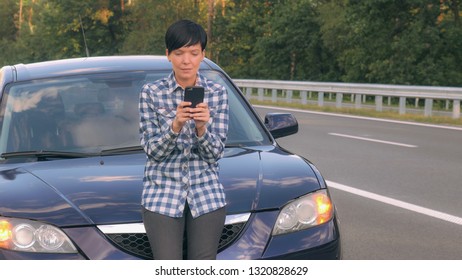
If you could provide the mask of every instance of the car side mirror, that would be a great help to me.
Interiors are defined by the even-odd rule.
[[[266,114],[264,123],[274,138],[278,138],[288,136],[294,134],[298,132],[298,123],[295,117],[290,113],[270,113]]]

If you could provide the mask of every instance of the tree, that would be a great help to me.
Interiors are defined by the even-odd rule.
[[[202,8],[196,0],[146,0],[136,2],[136,5],[133,5],[131,12],[127,19],[127,21],[132,28],[129,31],[120,53],[125,54],[150,54],[165,55],[165,43],[164,36],[169,25],[178,20],[183,19],[190,19],[199,22],[204,26],[205,21],[201,16],[200,12]]]
[[[321,28],[326,45],[336,54],[338,64],[344,73],[343,81],[352,82],[433,85],[461,85],[461,59],[461,49],[447,48],[455,43],[460,47],[460,39],[456,38],[460,32],[460,28],[455,28],[457,17],[444,16],[445,20],[441,22],[441,2],[436,0],[430,2],[423,0],[404,1],[396,0],[352,0],[350,1],[329,1],[335,4],[342,5],[344,10],[339,21],[330,26]],[[337,31],[340,35],[338,39],[340,46],[335,46],[335,42],[332,38]],[[446,11],[454,11],[453,8]]]
[[[82,27],[84,28],[88,47],[91,55],[109,55],[118,53],[124,34],[124,21],[121,20],[122,14],[119,0],[105,0],[93,1],[89,0],[73,1],[44,0],[40,1],[29,1],[30,8],[30,15],[35,10],[34,17],[27,21],[30,27],[28,32],[22,30],[20,37],[21,44],[29,47],[29,55],[25,62],[85,56],[85,45]]]
[[[324,80],[328,77],[333,78],[332,72],[334,63],[326,49],[323,45],[320,35],[320,27],[318,21],[318,13],[315,2],[310,0],[296,0],[294,1],[280,1],[274,5],[273,13],[267,15],[265,27],[265,32],[262,37],[257,39],[255,56],[258,68],[258,76],[274,79],[293,80]]]
[[[2,7],[0,10],[0,66],[13,63],[20,61],[18,58],[20,56],[22,49],[17,41],[19,36],[20,21],[19,20],[19,12],[20,8],[18,0],[3,0]]]
[[[218,7],[214,23],[214,60],[220,64],[232,77],[241,77],[254,78],[258,76],[258,70],[255,64],[256,41],[264,34],[264,26],[267,19],[266,16],[272,13],[272,9],[275,1],[263,1],[237,0],[229,3],[224,7]]]
[[[54,59],[86,56],[83,27],[90,55],[145,54],[165,54],[164,34],[169,25],[178,19],[192,19],[206,28],[209,38],[206,55],[222,66],[232,77],[243,78],[381,83],[458,86],[462,85],[462,32],[460,16],[461,0],[260,0],[89,0],[71,1],[51,0],[3,0],[0,12],[0,64],[23,63]]]

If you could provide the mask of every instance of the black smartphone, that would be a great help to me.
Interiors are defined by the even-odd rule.
[[[190,107],[195,108],[197,105],[198,104],[203,102],[204,98],[204,88],[199,86],[194,86],[192,87],[186,87],[185,90],[184,101],[188,101],[192,103]]]

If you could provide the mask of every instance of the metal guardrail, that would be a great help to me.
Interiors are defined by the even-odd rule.
[[[384,111],[384,105],[391,105],[391,97],[399,98],[399,103],[398,108],[399,114],[405,114],[407,109],[405,104],[412,99],[415,103],[415,107],[418,107],[419,98],[425,100],[423,112],[425,116],[431,116],[434,110],[433,108],[434,100],[441,100],[445,101],[445,109],[450,111],[452,107],[452,118],[460,118],[462,94],[462,88],[453,87],[411,86],[376,84],[337,83],[315,82],[288,81],[266,80],[255,80],[233,79],[236,85],[240,87],[248,99],[254,98],[256,92],[256,98],[261,101],[269,98],[273,102],[280,101],[282,95],[282,100],[289,103],[296,102],[303,104],[308,104],[308,100],[312,100],[312,94],[317,95],[317,106],[324,106],[326,93],[331,98],[335,95],[335,106],[340,109],[347,103],[345,97],[349,95],[349,102],[354,104],[354,108],[361,108],[364,104],[366,100],[366,96],[370,96],[374,97],[376,111]],[[294,96],[294,92],[299,93]],[[388,99],[386,103],[384,99]]]

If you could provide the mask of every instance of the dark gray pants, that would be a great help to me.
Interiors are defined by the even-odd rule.
[[[161,260],[176,260],[183,259],[183,240],[186,228],[187,246],[187,259],[195,260],[202,259],[216,259],[217,251],[226,216],[226,212],[224,207],[193,219],[188,206],[186,202],[185,212],[182,218],[174,218],[149,211],[143,207],[143,220],[146,231],[152,250],[154,259]]]

